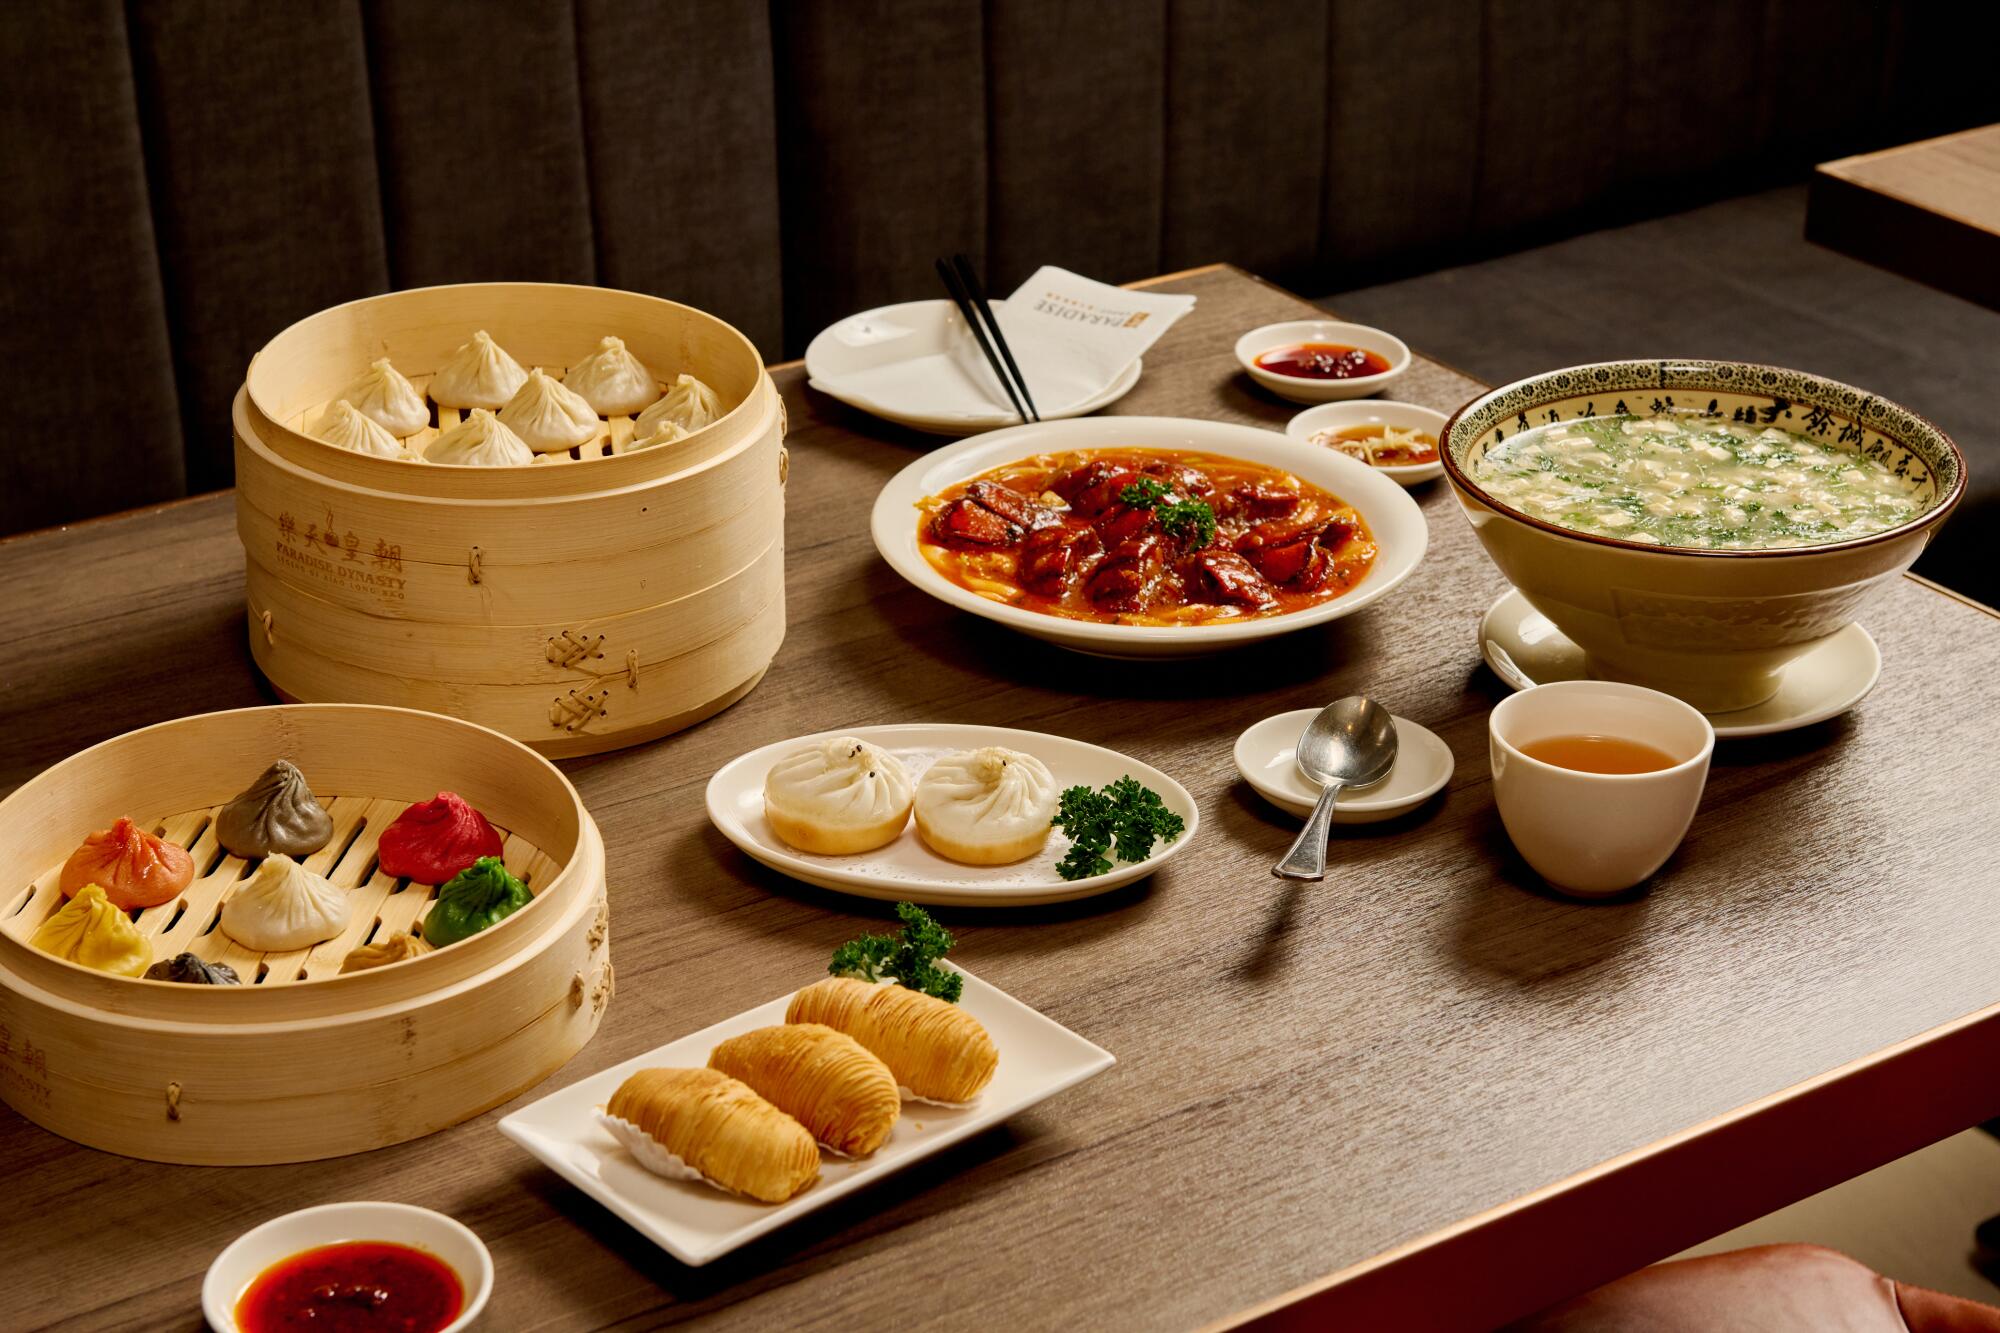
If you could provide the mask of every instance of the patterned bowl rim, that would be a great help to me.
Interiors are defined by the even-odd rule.
[[[1452,412],[1440,436],[1440,457],[1452,485],[1491,509],[1515,521],[1565,539],[1648,554],[1727,559],[1769,558],[1842,552],[1900,539],[1941,521],[1961,501],[1966,485],[1966,460],[1954,440],[1925,416],[1891,400],[1830,378],[1767,364],[1697,358],[1636,358],[1575,365],[1532,375],[1486,391]],[[1814,405],[1812,394],[1847,395],[1860,404],[1879,403],[1907,418],[1947,454],[1954,475],[1949,490],[1933,506],[1902,524],[1880,533],[1835,542],[1776,548],[1729,550],[1649,544],[1579,531],[1536,518],[1493,498],[1461,469],[1454,435],[1505,396],[1546,387],[1554,391],[1558,377],[1585,375],[1600,370],[1622,375],[1651,368],[1657,388],[1699,388],[1721,393],[1758,393],[1757,381],[1780,376],[1808,393],[1792,399]],[[1870,427],[1911,452],[1918,452],[1904,435]],[[1540,401],[1577,396],[1574,388],[1567,385]],[[1853,411],[1842,407],[1838,414],[1853,419]],[[1924,459],[1935,476],[1941,469]]]

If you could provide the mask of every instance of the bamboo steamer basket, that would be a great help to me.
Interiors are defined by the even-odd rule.
[[[249,636],[256,664],[285,699],[398,705],[440,711],[491,727],[554,757],[590,753],[637,743],[695,723],[738,699],[758,682],[783,640],[784,407],[752,344],[726,323],[685,305],[628,292],[550,284],[490,283],[409,290],[324,310],[277,335],[253,360],[234,408],[238,532],[245,549]],[[689,372],[717,390],[725,414],[679,443],[626,453],[633,419],[612,417],[591,444],[520,467],[450,467],[360,455],[329,446],[306,433],[330,401],[375,359],[386,356],[422,390],[439,364],[480,328],[525,365],[563,372],[613,333],[666,383]],[[409,439],[419,449],[460,414],[434,407],[435,424]]]
[[[525,1091],[559,1068],[592,1037],[612,993],[603,841],[573,787],[546,759],[498,733],[433,713],[355,705],[288,705],[193,716],[132,732],[71,756],[0,801],[0,866],[21,889],[0,900],[0,1098],[31,1121],[82,1144],[133,1157],[177,1163],[260,1164],[337,1156],[408,1140],[462,1121]],[[250,867],[214,844],[213,814],[278,756],[296,761],[336,823],[332,842],[303,863],[350,891],[350,922],[342,935],[305,951],[249,953],[216,928],[222,899]],[[41,952],[27,940],[60,903],[59,869],[85,836],[123,814],[190,847],[198,877],[177,899],[136,915],[159,960],[184,950],[237,968],[242,986],[194,985],[108,975]],[[340,976],[339,965],[352,946],[419,926],[434,894],[376,871],[378,833],[404,805],[454,789],[504,830],[506,863],[534,889],[532,902],[472,938],[400,963]]]

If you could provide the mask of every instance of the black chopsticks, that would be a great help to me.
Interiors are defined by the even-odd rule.
[[[943,257],[935,261],[938,273],[1023,422],[1040,421],[1025,381],[991,309],[976,271],[965,254],[955,254],[949,263]]]

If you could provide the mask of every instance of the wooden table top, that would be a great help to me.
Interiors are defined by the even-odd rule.
[[[1807,237],[1961,296],[2000,308],[2000,125],[1991,125],[1822,164],[1816,169],[1809,195]]]
[[[962,1327],[1190,1327],[1303,1297],[1284,1318],[1408,1327],[1485,1327],[1654,1259],[2000,1111],[2000,959],[1991,928],[2000,792],[2000,620],[1914,580],[1897,580],[1864,615],[1887,659],[1881,686],[1853,715],[1786,736],[1719,745],[1706,798],[1684,847],[1641,897],[1589,906],[1545,894],[1510,850],[1490,800],[1485,715],[1505,690],[1481,664],[1474,628],[1503,586],[1440,482],[1419,495],[1432,527],[1429,557],[1404,587],[1367,612],[1227,658],[1139,665],[1079,657],[947,609],[902,583],[872,551],[865,519],[879,485],[927,444],[810,393],[792,366],[775,372],[790,408],[789,637],[764,683],[742,703],[691,731],[624,753],[565,762],[607,837],[619,991],[594,1042],[532,1097],[790,990],[821,973],[833,946],[883,918],[882,906],[804,888],[745,859],[707,825],[702,788],[717,766],[752,747],[821,728],[928,720],[1020,725],[1114,746],[1175,774],[1202,806],[1198,841],[1148,883],[1062,909],[943,911],[967,967],[1118,1055],[1115,1068],[1031,1112],[701,1270],[684,1269],[494,1132],[501,1109],[427,1139],[343,1160],[247,1170],[160,1166],[87,1151],[0,1112],[2,1326],[196,1328],[202,1271],[231,1237],[279,1210],[347,1197],[409,1200],[456,1214],[491,1245],[499,1274],[488,1326],[512,1330],[649,1328],[706,1313],[744,1326],[899,1324]],[[265,700],[244,645],[241,560],[226,494],[0,543],[9,636],[0,645],[6,787],[89,743],[147,722]],[[1362,690],[1437,732],[1458,760],[1448,792],[1414,817],[1336,832],[1332,879],[1301,887],[1267,873],[1297,828],[1236,779],[1232,740],[1258,718]],[[1311,313],[1304,303],[1228,268],[1165,279],[1200,305],[1149,354],[1146,378],[1115,411],[1280,424],[1291,410],[1245,383],[1228,349],[1243,328]],[[1402,384],[1405,397],[1449,409],[1479,386],[1422,361]]]

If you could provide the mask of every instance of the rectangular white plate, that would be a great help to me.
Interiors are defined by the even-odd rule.
[[[768,1206],[725,1193],[700,1182],[664,1179],[645,1170],[599,1125],[594,1114],[632,1072],[648,1067],[703,1067],[717,1042],[754,1029],[783,1023],[790,993],[563,1088],[502,1119],[499,1130],[684,1263],[697,1267],[910,1163],[978,1133],[1113,1065],[1114,1056],[990,985],[966,973],[961,1006],[984,1025],[1001,1054],[995,1078],[975,1103],[961,1109],[908,1101],[888,1141],[868,1160],[848,1160],[822,1152],[821,1178],[785,1204]]]

